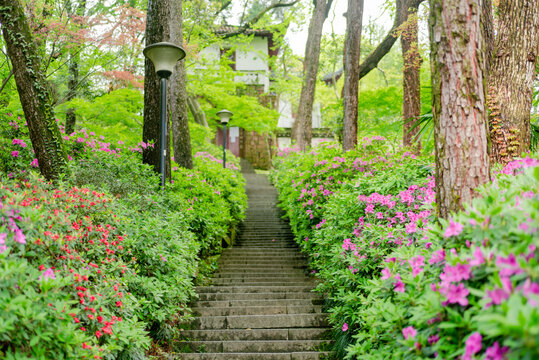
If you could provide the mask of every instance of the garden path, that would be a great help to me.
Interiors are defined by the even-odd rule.
[[[196,353],[174,354],[174,359],[219,360],[251,359],[270,360],[312,360],[326,358],[329,353],[320,350],[329,348],[329,328],[321,307],[323,299],[311,290],[315,287],[314,279],[306,275],[307,263],[305,257],[299,252],[288,223],[281,219],[281,212],[277,205],[277,192],[265,175],[256,174],[248,162],[241,162],[246,182],[246,190],[248,197],[248,207],[245,220],[241,227],[238,240],[232,248],[225,250],[220,260],[219,269],[214,275],[211,285],[197,288],[199,298],[193,309],[197,316],[193,322],[193,330],[183,331],[184,337],[190,341],[183,341],[183,347]]]

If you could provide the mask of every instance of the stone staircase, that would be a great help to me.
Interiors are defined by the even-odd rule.
[[[329,338],[330,331],[321,307],[323,299],[312,291],[316,282],[306,274],[307,262],[296,246],[288,223],[280,218],[281,213],[277,206],[277,194],[265,175],[245,172],[252,169],[249,164],[242,164],[247,182],[248,207],[245,221],[242,225],[237,243],[230,249],[225,250],[220,260],[219,269],[214,275],[211,285],[197,288],[199,298],[192,308],[197,316],[191,324],[191,330],[182,331],[184,339],[179,347],[183,352],[172,355],[171,359],[224,360],[244,359],[285,360],[302,360],[329,359],[331,342]]]

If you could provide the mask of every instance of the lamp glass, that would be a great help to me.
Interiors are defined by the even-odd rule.
[[[159,43],[153,44],[146,47],[143,51],[144,55],[150,59],[154,65],[157,74],[163,73],[167,73],[170,75],[173,71],[176,63],[185,57],[185,51],[180,47],[174,44],[165,42],[161,42]]]
[[[217,113],[221,120],[221,124],[226,124],[229,122],[230,118],[233,114],[233,113],[225,109],[218,112]]]

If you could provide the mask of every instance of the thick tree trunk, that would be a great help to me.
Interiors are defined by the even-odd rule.
[[[160,167],[160,80],[156,73],[152,62],[145,57],[144,105],[143,130],[143,142],[147,143],[152,142],[154,143],[153,147],[146,147],[143,151],[143,162],[153,166],[155,172],[159,173]],[[170,0],[149,0],[147,8],[146,31],[145,29],[146,46],[163,41],[169,41],[170,33],[169,21],[170,17]],[[167,175],[170,170],[170,142],[166,141],[166,163]],[[170,138],[167,131],[167,139]],[[170,129],[169,125],[166,129]]]
[[[189,108],[190,111],[193,116],[194,120],[196,123],[205,127],[208,127],[208,125],[205,114],[200,105],[196,97],[188,95],[187,100]]]
[[[73,100],[77,95],[77,89],[79,81],[79,64],[80,58],[78,49],[73,48],[70,50],[69,61],[69,69],[68,92],[66,98],[67,101]],[[75,109],[71,108],[66,111],[65,133],[69,135],[75,130],[76,118]],[[82,0],[76,10],[76,14],[79,16],[84,16],[85,11],[86,7],[86,0]],[[68,11],[72,12],[70,15],[72,18],[75,12],[72,9],[72,4],[71,1],[68,5],[69,7]]]
[[[461,210],[463,203],[468,202],[474,197],[476,187],[489,181],[490,174],[489,161],[487,150],[487,134],[484,84],[484,43],[480,20],[481,10],[480,0],[457,0],[448,5],[442,0],[432,0],[430,6],[430,31],[432,75],[433,114],[435,127],[436,195],[439,216],[447,218],[451,211]]]
[[[488,103],[490,109],[489,126],[492,143],[491,154],[495,162],[506,163],[525,152],[529,151],[530,141],[530,112],[533,94],[533,86],[536,75],[536,65],[539,48],[539,0],[500,0],[498,9],[499,13],[497,35],[489,80]]]
[[[188,113],[188,96],[186,88],[186,81],[185,60],[181,60],[176,64],[175,71],[171,78],[170,84],[169,101],[171,113],[174,158],[176,163],[182,167],[192,169],[193,165],[190,134],[189,130]],[[182,0],[177,0],[170,3],[171,7],[170,36],[171,42],[181,46],[183,42]]]
[[[346,16],[347,22],[347,28],[344,49],[344,70],[345,74],[343,93],[344,91],[343,102],[344,117],[343,120],[343,150],[348,151],[354,149],[357,143],[358,111],[359,81],[359,67],[363,10],[364,0],[348,0],[348,8]]]
[[[40,64],[37,52],[23,8],[19,0],[0,0],[0,20],[8,54],[12,64],[15,79],[20,99],[28,126],[31,140],[42,175],[48,180],[57,179],[61,173],[66,170],[67,157],[61,136],[50,101],[50,95],[47,89],[44,77],[40,70]]]
[[[315,6],[309,27],[303,69],[303,81],[296,120],[296,128],[293,134],[297,144],[303,151],[311,146],[312,134],[312,113],[319,62],[320,47],[323,24],[326,18],[333,0],[314,0]]]
[[[407,19],[402,28],[401,37],[401,41],[403,60],[403,144],[406,147],[413,147],[415,152],[419,152],[421,148],[421,144],[420,140],[416,138],[420,128],[416,124],[419,118],[421,110],[420,89],[420,70],[422,59],[419,52],[418,43],[418,26],[417,9],[410,5],[416,0],[405,0],[401,8],[396,10],[402,12],[402,18]]]

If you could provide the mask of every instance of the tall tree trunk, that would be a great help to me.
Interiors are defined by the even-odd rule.
[[[484,84],[484,43],[480,20],[481,10],[480,0],[456,0],[449,5],[445,4],[443,0],[432,0],[430,7],[430,30],[432,77],[433,112],[435,132],[436,188],[436,197],[439,216],[447,218],[451,211],[456,211],[462,208],[462,204],[471,200],[475,194],[474,189],[489,180],[490,175],[489,160],[487,150],[487,134]]]
[[[50,94],[46,85],[44,77],[40,69],[40,62],[37,54],[37,50],[22,6],[19,0],[0,0],[0,21],[9,57],[11,61],[18,92],[28,126],[30,136],[42,175],[48,180],[57,179],[61,173],[66,170],[67,157],[61,136],[50,101]]]
[[[143,130],[143,142],[147,143],[151,142],[155,143],[153,147],[146,147],[143,151],[143,163],[148,164],[153,166],[155,172],[160,173],[160,80],[156,73],[152,61],[145,57],[144,105]],[[146,41],[146,46],[163,41],[169,41],[170,37],[170,0],[148,0],[145,35]],[[167,174],[170,170],[170,142],[166,141],[166,164]],[[167,139],[170,138],[167,131]],[[168,125],[166,129],[171,129]]]
[[[79,63],[80,59],[79,50],[76,48],[71,48],[69,56],[69,68],[68,93],[66,97],[67,102],[77,97],[77,88],[79,84]],[[66,113],[65,132],[67,134],[71,134],[75,130],[76,120],[75,108],[69,108]],[[70,1],[68,5],[71,18],[76,13],[77,16],[84,16],[86,5],[86,0],[82,0],[77,7],[76,12],[72,10],[73,5]]]
[[[185,168],[193,168],[192,152],[188,118],[188,104],[187,100],[188,96],[186,88],[186,81],[185,60],[183,59],[176,64],[174,75],[171,76],[169,98],[171,113],[174,158],[176,163]],[[175,0],[170,3],[171,7],[170,36],[171,42],[181,46],[183,41],[182,0]]]
[[[309,28],[304,61],[303,64],[303,81],[296,120],[296,128],[293,134],[297,144],[303,151],[311,146],[312,134],[312,114],[317,76],[319,65],[320,46],[323,24],[327,16],[333,0],[314,0],[315,5]]]
[[[533,95],[533,86],[536,75],[536,65],[539,48],[539,0],[500,0],[498,10],[499,14],[497,34],[489,82],[488,103],[490,109],[489,126],[492,143],[492,151],[493,161],[506,163],[528,151],[530,144],[530,112]]]
[[[396,10],[402,12],[402,17],[406,20],[402,27],[401,37],[400,35],[402,49],[403,63],[403,145],[406,147],[414,147],[415,152],[419,152],[421,148],[421,144],[420,140],[416,138],[419,131],[419,126],[416,126],[421,111],[420,88],[420,70],[422,59],[419,52],[418,43],[418,25],[417,8],[412,6],[415,0],[404,0],[401,8]],[[413,142],[417,142],[416,146]]]
[[[344,113],[343,124],[343,150],[348,151],[354,149],[357,143],[357,134],[359,83],[360,47],[361,43],[362,21],[364,0],[348,0],[348,9],[346,14],[347,26],[344,48],[344,70],[345,74],[343,93],[344,91],[343,102]]]

